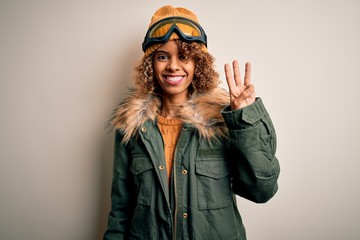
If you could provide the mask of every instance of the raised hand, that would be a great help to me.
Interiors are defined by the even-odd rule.
[[[244,81],[242,81],[238,61],[234,60],[232,64],[233,68],[233,75],[229,64],[224,65],[226,79],[229,87],[230,97],[231,109],[234,110],[242,108],[247,106],[255,102],[255,96],[256,98],[254,87],[250,82],[251,78],[251,65],[248,61],[245,65],[245,74]]]

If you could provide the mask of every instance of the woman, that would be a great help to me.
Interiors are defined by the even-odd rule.
[[[111,200],[112,204],[104,239],[108,240],[125,239],[246,239],[245,230],[237,208],[235,194],[258,203],[267,202],[276,192],[280,168],[275,154],[276,144],[276,135],[270,118],[260,98],[255,97],[254,86],[250,83],[251,67],[250,63],[246,64],[244,80],[242,81],[237,60],[233,62],[233,75],[229,64],[225,64],[225,72],[230,94],[220,88],[218,75],[214,69],[214,58],[208,53],[206,35],[194,13],[186,9],[164,6],[155,12],[143,43],[144,56],[140,64],[135,68],[137,75],[134,88],[128,98],[123,101],[115,111],[112,123],[115,129],[115,153]]]

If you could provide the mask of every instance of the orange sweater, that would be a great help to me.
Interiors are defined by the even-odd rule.
[[[158,126],[161,132],[163,138],[164,144],[164,150],[166,166],[167,173],[169,180],[171,173],[173,164],[175,147],[183,124],[181,120],[177,119],[169,119],[159,116],[158,119]]]

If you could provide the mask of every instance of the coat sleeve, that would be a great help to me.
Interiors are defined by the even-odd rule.
[[[130,165],[130,159],[126,145],[122,143],[122,135],[117,131],[115,134],[114,157],[113,168],[113,176],[111,192],[111,210],[108,216],[108,224],[107,229],[104,234],[104,240],[119,240],[128,239],[129,232],[131,219],[133,213],[134,205],[134,192],[134,186],[129,169]]]
[[[232,186],[234,193],[249,200],[259,203],[264,203],[274,196],[278,188],[277,180],[279,176],[280,170],[279,162],[275,155],[276,149],[276,137],[275,130],[269,115],[266,110],[260,98],[257,98],[253,104],[241,109],[233,111],[228,107],[223,110],[222,114],[229,130],[229,159],[232,171]]]

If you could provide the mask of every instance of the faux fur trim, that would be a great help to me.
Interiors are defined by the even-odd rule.
[[[217,88],[209,93],[204,94],[194,93],[189,101],[183,104],[174,107],[177,113],[176,117],[180,119],[185,123],[189,123],[197,129],[201,137],[203,137],[209,140],[212,138],[221,138],[225,137],[227,133],[227,129],[220,111],[225,107],[229,105],[229,95],[223,88]],[[160,113],[161,103],[160,97],[152,94],[149,94],[144,96],[138,93],[134,90],[131,90],[130,96],[123,101],[115,110],[113,114],[113,117],[110,122],[114,129],[121,131],[124,135],[123,142],[128,142],[131,137],[137,134],[137,131],[147,120],[154,121],[159,114]]]

